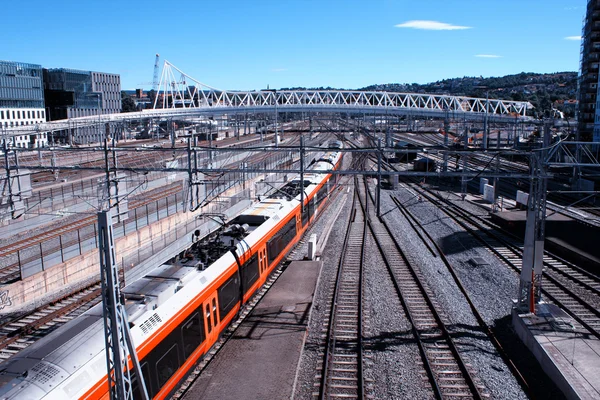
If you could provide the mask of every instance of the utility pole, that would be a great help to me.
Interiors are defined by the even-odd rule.
[[[531,162],[531,181],[527,212],[527,219],[525,235],[522,268],[520,279],[519,296],[517,303],[517,309],[522,312],[535,313],[535,307],[541,299],[541,290],[545,233],[547,176],[546,178],[545,160],[550,142],[550,127],[547,121],[544,121],[544,128],[543,149],[533,152]]]
[[[134,398],[131,371],[128,365],[128,354],[131,358],[139,387],[144,399],[148,399],[147,392],[134,345],[133,345],[123,298],[119,288],[118,269],[115,260],[115,254],[112,223],[112,214],[110,209],[98,213],[99,251],[101,268],[102,298],[108,382],[111,399],[128,400]]]
[[[448,110],[445,106],[444,123],[443,129],[444,131],[444,145],[445,151],[443,155],[443,162],[442,171],[446,172],[448,168],[448,131],[450,127],[448,112]]]
[[[277,97],[277,93],[276,89],[273,93],[275,104],[275,147],[278,147],[279,145],[278,123],[278,112],[277,108],[278,102]]]
[[[304,143],[304,137],[305,136],[301,135],[300,140],[300,171],[301,189],[300,193],[301,199],[301,215],[303,215],[305,211],[304,206],[304,158],[305,154]]]
[[[461,192],[463,201],[467,194],[468,184],[468,180],[465,174],[466,174],[468,166],[468,160],[469,156],[466,153],[462,155],[463,171],[461,178]],[[464,151],[466,152],[468,148],[468,137],[469,129],[465,123],[464,134]]]
[[[381,201],[381,176],[382,157],[381,138],[378,138],[378,151],[377,155],[378,155],[377,159],[378,163],[377,182],[377,193],[376,197],[377,215],[379,218],[381,215],[380,211]]]
[[[488,122],[489,114],[489,91],[486,91],[486,105],[484,121],[483,144],[483,150],[487,150],[488,146],[489,120]]]
[[[133,400],[132,376],[129,366],[128,356],[130,357],[136,376],[139,388],[143,399],[149,399],[134,345],[132,341],[127,315],[124,304],[124,298],[120,290],[117,264],[115,251],[111,209],[114,205],[112,199],[108,145],[108,139],[105,134],[105,169],[108,200],[102,205],[107,209],[98,213],[98,230],[102,293],[102,302],[108,384],[110,398],[116,400]]]

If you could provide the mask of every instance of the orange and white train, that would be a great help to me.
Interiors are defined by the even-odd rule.
[[[341,143],[335,141],[304,175],[304,183],[296,178],[243,213],[208,237],[198,241],[182,254],[123,289],[133,339],[148,392],[151,398],[160,399],[167,398],[194,366],[208,351],[245,303],[263,286],[268,276],[297,242],[328,198],[337,183],[338,175],[330,172],[339,168],[342,161]],[[109,398],[108,390],[102,308],[98,305],[50,334],[0,365],[0,398],[25,400],[34,399],[63,399],[68,398],[91,399]],[[304,190],[304,212],[300,209],[301,190]],[[139,396],[137,380],[134,376],[134,393]]]

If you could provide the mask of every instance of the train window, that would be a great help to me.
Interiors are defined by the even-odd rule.
[[[186,322],[183,325],[181,330],[182,334],[183,347],[184,357],[187,359],[197,348],[204,340],[204,327],[201,319],[198,313],[196,313]]]
[[[239,280],[237,274],[230,278],[220,287],[218,291],[219,305],[219,312],[222,317],[226,316],[239,300]]]
[[[250,260],[245,263],[242,267],[241,272],[241,276],[244,293],[255,283],[258,278],[259,274],[258,264],[258,258],[256,254],[250,258]]]
[[[218,325],[218,319],[217,312],[216,301],[213,297],[212,303],[213,319],[213,323],[215,327]]]
[[[327,197],[328,191],[328,187],[329,186],[325,185],[318,191],[317,196],[317,203],[321,203]]]
[[[211,316],[210,307],[207,303],[206,308],[206,313],[207,325],[208,333],[211,333],[212,329]]]
[[[294,218],[293,218],[267,243],[269,259],[269,263],[272,263],[292,240],[296,234],[296,222]],[[309,207],[310,210],[310,204]]]
[[[162,387],[176,371],[179,367],[179,357],[177,349],[177,344],[175,344],[157,361],[156,366],[158,382],[159,387]]]

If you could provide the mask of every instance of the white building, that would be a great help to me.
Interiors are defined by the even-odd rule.
[[[42,69],[40,65],[6,61],[0,61],[0,130],[13,127],[38,124],[46,121],[46,113],[44,107]],[[11,145],[23,148],[33,148],[44,147],[49,143],[45,132],[37,135],[27,135],[17,136]]]

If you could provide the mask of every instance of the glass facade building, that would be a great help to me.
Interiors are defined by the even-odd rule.
[[[46,121],[44,105],[43,71],[40,65],[9,61],[0,61],[0,130],[19,126],[39,124]],[[47,145],[47,136],[45,132],[35,135],[28,135],[14,136],[12,145],[21,148],[35,148]]]
[[[44,108],[44,95],[42,77],[42,67],[39,65],[8,61],[0,61],[0,108]]]
[[[54,69],[50,70],[44,70],[45,86],[49,93],[48,98],[58,95],[61,100],[57,106],[69,107],[81,109],[97,110],[101,108],[101,93],[94,92],[92,88],[92,76],[90,72],[65,69]]]
[[[61,69],[44,69],[44,82],[46,97],[46,105],[49,110],[51,120],[55,120],[76,117],[102,114],[117,113],[121,112],[120,75],[59,68]]]
[[[46,106],[50,120],[57,120],[106,114],[121,113],[121,95],[120,76],[115,74],[60,68],[56,69],[43,69]],[[104,137],[104,131],[97,129],[85,129],[81,128],[72,133],[63,132],[58,135],[58,140],[74,144],[84,144],[100,142]]]

